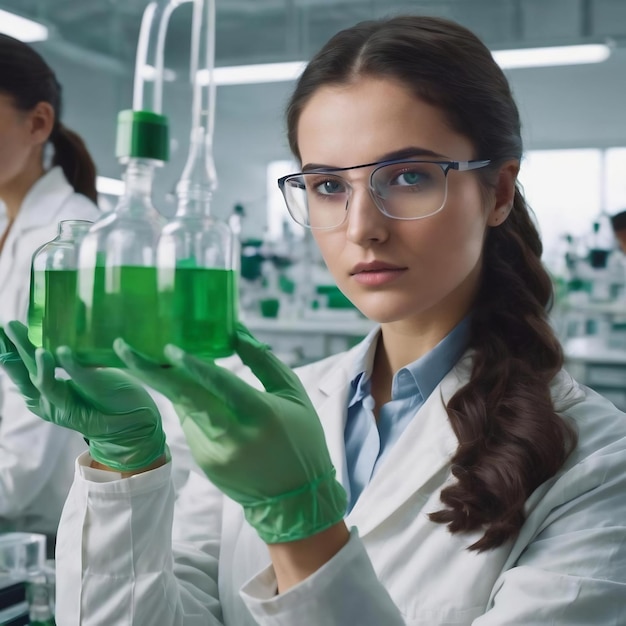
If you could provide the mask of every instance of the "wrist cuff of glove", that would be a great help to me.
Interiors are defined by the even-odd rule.
[[[165,453],[167,448],[163,431],[159,431],[157,439],[148,444],[144,441],[140,441],[133,447],[131,440],[122,443],[104,442],[89,440],[89,451],[92,458],[99,463],[117,471],[123,472],[134,471],[145,468],[151,465]]]
[[[256,530],[262,540],[269,544],[293,541],[306,538],[325,530],[343,519],[347,505],[347,497],[345,491],[335,478],[334,467],[331,472],[297,490],[250,504],[244,505],[244,514],[246,519]]]

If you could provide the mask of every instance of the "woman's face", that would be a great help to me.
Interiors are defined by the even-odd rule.
[[[396,220],[381,214],[367,190],[371,167],[341,173],[353,186],[346,219],[343,224],[331,230],[314,230],[313,234],[328,268],[342,291],[365,316],[380,323],[408,323],[412,324],[456,322],[468,311],[478,283],[483,243],[489,220],[494,219],[474,172],[449,171],[447,199],[441,211],[423,219],[408,221]],[[298,144],[304,169],[310,164],[332,167],[347,167],[394,158],[395,153],[415,148],[415,158],[458,161],[472,160],[477,157],[470,140],[452,130],[441,110],[419,99],[399,82],[374,78],[363,78],[349,85],[322,87],[314,94],[302,111],[297,130]],[[367,265],[379,263],[391,268],[367,272]],[[365,271],[358,267],[364,263]]]
[[[0,191],[9,183],[14,180],[26,169],[29,162],[33,157],[34,153],[41,145],[38,132],[33,133],[33,113],[20,111],[16,108],[12,98],[0,93]]]

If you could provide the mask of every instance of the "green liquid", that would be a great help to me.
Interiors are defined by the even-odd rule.
[[[30,289],[28,313],[28,333],[29,339],[36,347],[42,347],[42,329],[43,313],[45,309],[45,272],[41,271],[35,272],[31,270],[30,283]]]
[[[178,268],[174,270],[159,270],[159,289],[161,300],[161,316],[163,327],[163,344],[172,343],[186,351],[201,357],[217,358],[231,355],[234,351],[235,326],[237,319],[238,290],[236,273],[232,270],[188,268]]]
[[[120,367],[124,366],[111,347],[115,339],[121,337],[138,351],[160,362],[163,358],[159,340],[160,330],[158,315],[158,302],[156,268],[129,266],[105,267],[99,266],[94,269],[78,269],[78,293],[81,308],[78,318],[77,338],[75,348],[77,358],[82,365]]]
[[[124,367],[112,348],[114,339],[120,336],[136,350],[159,363],[166,365],[162,350],[167,343],[173,343],[193,354],[215,358],[232,354],[234,345],[234,327],[236,320],[236,276],[232,270],[196,269],[157,270],[153,267],[120,266],[116,267],[98,267],[94,270],[79,270],[78,286],[80,298],[75,349],[78,360],[85,365]]]
[[[72,270],[49,270],[32,272],[29,311],[29,338],[34,345],[41,346],[52,352],[62,345],[72,346],[75,340],[77,308],[76,289],[76,271]]]

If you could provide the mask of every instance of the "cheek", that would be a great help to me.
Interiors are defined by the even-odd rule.
[[[433,241],[446,242],[449,250],[480,252],[487,227],[487,210],[485,206],[485,200],[477,183],[461,185],[449,190],[446,204],[441,212],[434,217],[432,226],[436,231],[431,234]]]
[[[28,150],[14,133],[4,132],[0,132],[0,180],[7,180],[18,174],[22,170],[28,154]]]
[[[481,258],[486,228],[486,214],[480,192],[450,193],[447,204],[440,213],[415,223],[406,225],[396,231],[398,247],[412,260],[415,273],[412,278],[418,284],[423,294],[428,293],[435,298],[457,288],[472,274]]]
[[[328,232],[312,231],[314,240],[319,250],[326,265],[331,273],[335,275],[340,254],[344,247],[345,243],[345,237],[339,237],[337,232]]]

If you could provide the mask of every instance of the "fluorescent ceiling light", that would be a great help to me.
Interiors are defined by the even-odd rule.
[[[24,42],[31,42],[42,41],[48,39],[48,28],[42,24],[37,22],[0,9],[0,32],[11,36]]]
[[[117,196],[123,195],[125,189],[125,185],[124,181],[116,179],[99,176],[97,178],[96,185],[97,191],[102,194]]]
[[[581,64],[602,62],[611,55],[611,47],[606,44],[584,44],[580,45],[555,46],[492,51],[492,56],[503,69],[511,69],[527,67],[538,67]],[[289,62],[216,67],[213,71],[213,76],[216,86],[292,81],[298,79],[306,66],[306,61]],[[155,69],[151,66],[145,66],[143,72],[145,81],[152,81],[155,77]],[[200,84],[207,85],[209,80],[208,70],[204,69],[199,71]],[[171,70],[165,69],[165,81],[175,80],[176,74]]]
[[[580,64],[602,62],[610,56],[611,50],[607,44],[585,44],[583,45],[557,46],[534,48],[503,50],[499,50],[492,53],[495,60],[503,69]],[[296,80],[301,74],[306,66],[306,61],[295,62],[216,67],[214,71],[215,85],[230,85],[287,81]],[[202,84],[208,84],[208,70],[200,70],[200,79]]]
[[[307,63],[304,61],[260,64],[217,67],[213,70],[213,76],[216,85],[234,85],[275,82],[296,80],[303,71]],[[208,70],[199,70],[201,84],[208,84],[209,77]]]
[[[605,61],[612,54],[609,46],[605,44],[584,44],[582,45],[556,46],[492,51],[492,55],[502,69],[512,69],[517,68],[585,64]]]

